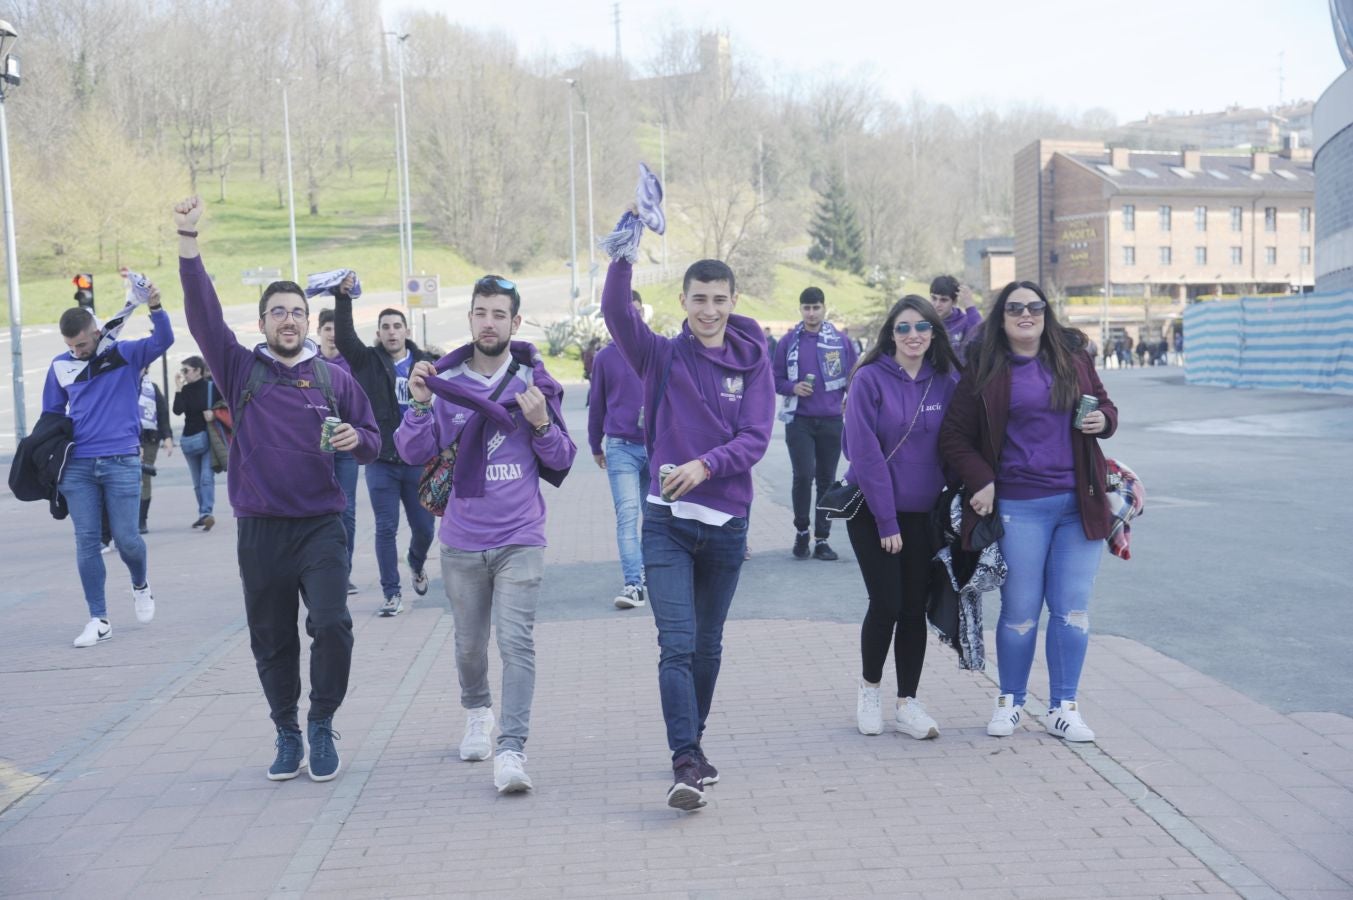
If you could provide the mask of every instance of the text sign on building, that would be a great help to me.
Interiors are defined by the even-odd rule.
[[[406,283],[407,301],[410,309],[434,309],[440,306],[440,288],[438,275],[425,275],[409,278]]]
[[[1077,223],[1065,227],[1061,232],[1059,238],[1062,248],[1059,253],[1060,263],[1068,265],[1078,263],[1088,263],[1090,259],[1089,248],[1090,242],[1095,240],[1097,236],[1097,230],[1094,224],[1084,223]]]

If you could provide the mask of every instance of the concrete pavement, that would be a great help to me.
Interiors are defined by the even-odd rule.
[[[943,730],[937,741],[857,734],[852,720],[863,590],[842,534],[839,564],[788,559],[788,515],[774,469],[776,443],[752,513],[751,549],[727,634],[724,668],[705,747],[724,777],[700,814],[677,814],[662,803],[670,777],[656,686],[656,647],[650,613],[610,608],[619,577],[606,481],[584,453],[562,490],[546,489],[550,507],[548,579],[537,632],[538,677],[528,768],[538,787],[530,796],[497,797],[488,763],[462,763],[455,752],[462,728],[449,617],[440,583],[396,620],[379,619],[369,506],[360,499],[353,687],[336,721],[346,770],[332,783],[266,781],[273,736],[247,647],[229,517],[210,534],[191,533],[192,495],[177,455],[161,462],[151,513],[151,576],[160,608],[153,624],[135,624],[124,568],[107,556],[115,639],[84,651],[69,647],[84,618],[68,523],[51,521],[42,506],[0,498],[4,558],[0,605],[0,896],[12,897],[351,896],[637,896],[1168,897],[1194,895],[1313,898],[1353,896],[1353,720],[1334,711],[1284,713],[1131,638],[1096,633],[1081,696],[1098,744],[1072,747],[1045,735],[1036,720],[999,742],[983,732],[995,687],[988,676],[958,670],[948,651],[931,642],[921,694]],[[584,441],[577,391],[567,404],[576,439]],[[1124,602],[1105,574],[1097,603]],[[1347,666],[1327,658],[1333,679],[1347,678]],[[1040,661],[1032,684],[1047,685]]]

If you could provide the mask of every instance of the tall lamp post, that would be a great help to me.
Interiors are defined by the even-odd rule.
[[[587,191],[588,233],[589,289],[589,304],[596,304],[595,286],[597,267],[594,254],[597,242],[595,235],[595,221],[593,209],[592,169],[591,162],[590,139],[590,117],[585,109],[579,113],[584,118],[585,128],[585,144]]]
[[[16,443],[27,435],[23,376],[21,310],[15,237],[5,101],[9,90],[20,85],[19,61],[9,54],[19,34],[8,22],[0,21],[0,179],[3,183],[3,214],[11,328],[12,372]]]
[[[407,281],[414,273],[409,156],[409,149],[407,137],[407,115],[404,80],[404,49],[410,34],[387,30],[384,35],[395,37],[396,41],[399,97],[398,111],[397,154],[397,167],[400,173],[401,239],[400,256],[402,269],[408,276],[402,279],[401,295],[407,306]],[[426,333],[421,337],[426,343]]]
[[[570,274],[571,278],[570,297],[570,314],[576,315],[578,291],[577,280],[577,247],[575,155],[573,92],[577,84],[577,79],[565,78],[565,83],[569,86],[568,101],[569,150],[570,227],[571,243]]]
[[[290,249],[293,279],[293,283],[299,283],[299,272],[297,246],[292,154],[289,121],[289,108],[287,86],[284,78],[277,79],[282,89],[283,112],[284,116],[284,141],[287,172],[287,183],[289,202]]]

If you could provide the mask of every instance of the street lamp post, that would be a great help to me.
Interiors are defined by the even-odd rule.
[[[570,296],[570,313],[575,316],[578,292],[577,279],[577,235],[576,212],[575,153],[573,91],[577,83],[576,79],[566,78],[565,83],[569,86],[568,101],[569,150],[570,227],[571,241],[570,275],[571,279]]]
[[[585,151],[586,159],[588,228],[589,242],[588,249],[589,271],[589,304],[596,304],[596,299],[595,285],[597,268],[594,255],[597,242],[595,235],[595,220],[593,210],[593,190],[590,142],[590,117],[584,109],[580,114],[584,117],[585,129]]]
[[[282,88],[282,93],[284,120],[284,140],[287,175],[287,183],[289,202],[289,213],[290,247],[293,281],[299,284],[299,272],[297,246],[292,154],[289,121],[289,108],[287,87],[285,79],[278,78]]]
[[[16,249],[5,101],[9,89],[20,84],[19,62],[9,54],[18,35],[12,25],[0,20],[0,179],[3,191],[3,213],[11,327],[12,371],[16,442],[27,436],[23,373],[21,311]]]

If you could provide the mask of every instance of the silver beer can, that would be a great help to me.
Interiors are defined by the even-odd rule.
[[[1093,395],[1084,394],[1079,397],[1073,418],[1073,428],[1078,429],[1082,427],[1086,415],[1099,408],[1099,402],[1097,397]]]
[[[660,494],[663,500],[670,502],[674,502],[674,498],[668,495],[665,488],[665,483],[668,477],[676,470],[677,466],[673,464],[665,464],[659,467],[659,478]]]

